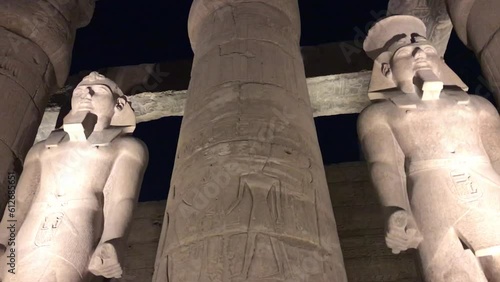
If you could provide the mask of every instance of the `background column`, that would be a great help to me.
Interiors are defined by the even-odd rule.
[[[481,65],[482,71],[487,81],[497,103],[497,106],[500,105],[500,18],[498,14],[500,10],[500,1],[496,0],[446,0],[448,10],[452,20],[454,28],[462,42],[470,48],[476,55]]]
[[[7,192],[7,173],[12,172],[20,173],[24,158],[33,143],[51,91],[58,86],[63,86],[69,71],[72,50],[76,29],[88,24],[92,16],[95,0],[1,0],[0,5],[0,144],[0,214],[2,214]]]
[[[153,282],[206,281],[312,281],[319,282],[346,281],[343,261],[308,95],[303,64],[299,48],[300,24],[297,0],[242,1],[232,0],[195,0],[190,13],[189,33],[195,57],[168,200]]]

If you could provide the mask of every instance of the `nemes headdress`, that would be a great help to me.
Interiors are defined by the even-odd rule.
[[[369,31],[363,45],[363,49],[370,58],[374,60],[374,65],[369,90],[369,96],[371,100],[384,99],[387,93],[392,92],[398,87],[394,81],[383,74],[382,69],[382,64],[385,63],[389,64],[393,55],[399,48],[410,45],[432,45],[426,38],[426,26],[421,20],[413,16],[401,15],[397,15],[388,17],[376,23]],[[443,59],[438,67],[440,71],[438,77],[443,83],[444,87],[458,87],[467,92],[468,88],[465,84],[446,64]]]

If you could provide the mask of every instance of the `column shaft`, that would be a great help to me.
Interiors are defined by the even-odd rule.
[[[500,103],[500,17],[497,16],[500,9],[500,1],[494,0],[447,0],[446,3],[456,32],[459,37],[476,55],[480,63],[484,75],[499,107]]]
[[[297,0],[247,1],[224,0],[216,1],[195,0],[190,14],[189,31],[195,58],[168,201],[164,224],[157,257],[154,281],[306,281],[329,282],[347,281],[311,109],[299,44],[300,30]]]
[[[0,86],[2,90],[0,94],[0,114],[1,118],[0,129],[0,215],[3,211],[7,192],[7,179],[8,173],[20,173],[23,161],[28,151],[32,146],[51,91],[56,87],[63,85],[68,74],[71,60],[71,53],[76,29],[87,24],[92,16],[94,1],[72,0],[39,0],[35,1],[21,0],[5,0],[0,3]]]

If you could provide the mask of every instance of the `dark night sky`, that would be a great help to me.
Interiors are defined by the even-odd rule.
[[[192,0],[101,0],[97,2],[94,17],[90,25],[78,31],[73,54],[72,74],[84,70],[94,70],[106,67],[175,61],[193,58],[187,33],[187,19]],[[355,27],[366,31],[369,27],[369,23],[375,20],[373,14],[381,15],[387,6],[387,0],[358,0],[344,1],[322,0],[299,0],[301,12],[302,30],[301,46],[311,46],[333,42],[353,40],[356,34]],[[166,199],[181,121],[181,117],[169,117],[158,120],[139,124],[134,135],[144,141],[148,146],[150,153],[150,163],[144,179],[140,200],[145,201]],[[325,164],[353,161],[361,159],[356,134],[356,126],[357,114],[315,118],[321,148]],[[445,58],[448,63],[470,87],[472,92],[488,97],[490,96],[480,77],[480,69],[472,53],[453,35]]]
[[[192,1],[186,0],[101,0],[97,2],[94,17],[90,25],[78,31],[77,37],[74,49],[73,72],[85,69],[92,69],[104,67],[158,62],[191,58],[192,54],[187,33],[187,21],[189,11]],[[322,0],[299,0],[302,25],[302,36],[301,45],[305,46],[340,41],[352,40],[355,34],[354,28],[358,27],[364,30],[367,23],[374,20],[371,11],[378,14],[387,7],[387,0],[358,0],[344,1]]]

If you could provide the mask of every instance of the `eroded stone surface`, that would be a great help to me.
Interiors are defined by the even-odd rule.
[[[313,120],[299,45],[300,27],[297,1],[283,0],[263,1],[214,1],[198,0],[193,2],[189,23],[190,36],[195,54],[191,81],[178,146],[176,159],[155,268],[154,281],[288,281],[346,281],[345,271]]]
[[[477,96],[469,96],[459,87],[461,83],[449,73],[436,51],[425,38],[425,27],[418,19],[408,16],[393,16],[380,21],[370,31],[364,46],[366,52],[376,61],[369,93],[379,92],[379,102],[370,106],[361,113],[358,123],[358,132],[370,169],[373,184],[379,195],[386,217],[386,242],[395,254],[410,248],[418,248],[426,281],[495,281],[499,278],[500,236],[500,174],[500,117],[492,105],[486,100]],[[390,84],[385,80],[392,80],[393,89],[379,86]]]
[[[71,55],[76,29],[87,24],[92,16],[95,1],[56,0],[23,1],[13,0],[0,1],[0,83],[2,87],[0,111],[2,115],[2,121],[0,125],[0,143],[6,146],[9,150],[2,150],[0,166],[0,207],[3,211],[7,189],[7,173],[17,172],[33,142],[51,91],[58,85],[62,86],[68,74],[71,60]]]
[[[423,281],[419,274],[414,252],[409,252],[396,256],[392,255],[390,250],[385,247],[384,228],[383,217],[380,213],[376,192],[370,183],[367,165],[363,162],[354,162],[326,166],[325,171],[327,176],[330,195],[337,222],[340,241],[345,262],[348,281],[359,281],[412,282]],[[153,273],[155,253],[158,245],[166,203],[164,200],[157,202],[140,202],[134,213],[124,265],[124,271],[123,278],[111,281],[132,282],[151,282]]]
[[[72,100],[72,110],[64,119],[63,130],[56,130],[45,140],[33,146],[28,153],[20,180],[0,224],[0,264],[4,281],[91,281],[91,273],[109,278],[122,276],[121,262],[126,242],[126,234],[138,196],[148,157],[147,149],[142,142],[128,135],[135,126],[135,117],[121,90],[111,81],[96,73],[92,73],[75,88]],[[14,266],[6,264],[12,255],[16,256]]]

